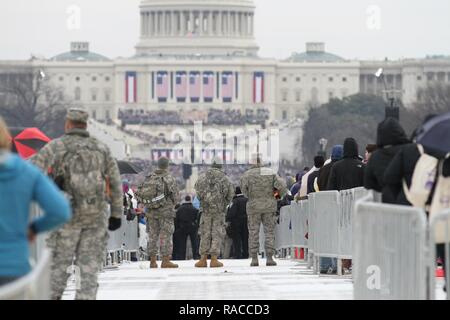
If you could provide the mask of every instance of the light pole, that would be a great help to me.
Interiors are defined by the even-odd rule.
[[[382,79],[385,91],[387,102],[385,109],[385,118],[392,117],[398,120],[400,118],[398,105],[396,105],[395,100],[395,94],[397,91],[393,88],[390,90],[388,89],[385,78],[383,68],[379,68],[375,74],[376,79],[380,78]]]
[[[323,156],[324,160],[326,157],[326,147],[328,143],[328,140],[324,138],[322,138],[319,140],[320,150],[318,153],[319,156]]]

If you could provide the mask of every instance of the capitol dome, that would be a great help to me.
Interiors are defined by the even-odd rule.
[[[154,55],[189,55],[256,56],[259,48],[256,43],[254,35],[254,14],[255,8],[253,0],[142,0],[140,7],[141,31],[140,40],[136,47],[137,56]]]

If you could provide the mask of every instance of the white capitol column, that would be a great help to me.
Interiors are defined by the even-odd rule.
[[[253,36],[254,34],[254,13],[251,13],[250,16],[250,35]]]
[[[189,31],[192,32],[194,31],[194,14],[192,10],[190,11],[189,12]]]
[[[204,11],[199,11],[198,19],[199,21],[199,34],[202,35],[203,35],[204,25]]]
[[[146,15],[146,32],[148,37],[150,37],[153,33],[153,23],[152,14],[151,12],[147,12]]]
[[[224,35],[223,34],[223,15],[222,11],[219,11],[217,15],[216,24],[216,34],[220,36]]]
[[[180,11],[180,34],[181,36],[185,36],[186,34],[186,16],[184,11]]]
[[[162,13],[161,32],[162,35],[166,35],[167,33],[166,15],[166,14],[165,10],[164,12],[163,10]]]
[[[175,11],[171,11],[170,13],[171,19],[171,36],[173,36],[177,33],[175,32],[176,30],[176,13]]]
[[[159,12],[157,11],[154,12],[153,26],[153,30],[154,36],[159,36]]]
[[[141,12],[141,36],[144,37],[146,36],[145,29],[145,14]]]
[[[213,32],[213,11],[209,11],[208,16],[208,35],[211,36],[212,36]]]
[[[226,33],[229,37],[231,34],[231,29],[232,31],[231,27],[232,19],[231,12],[229,11],[227,11],[227,20]]]

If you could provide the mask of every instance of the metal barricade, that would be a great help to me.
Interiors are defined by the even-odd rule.
[[[437,215],[431,217],[429,238],[430,248],[429,246],[430,256],[429,267],[431,271],[429,290],[429,295],[430,299],[435,299],[435,291],[436,285],[434,273],[433,271],[436,269],[436,257],[437,259],[436,250],[437,250],[436,245],[438,244],[444,246],[444,257],[440,257],[446,262],[444,263],[445,267],[444,270],[447,293],[446,298],[450,301],[450,294],[449,290],[450,286],[450,208]]]
[[[367,189],[360,187],[362,188],[358,188],[340,191],[340,207],[338,223],[338,233],[339,241],[338,256],[339,260],[344,259],[352,259],[352,217],[354,213],[354,209],[356,201],[362,198],[367,195],[368,191]]]
[[[318,272],[318,261],[320,257],[338,258],[339,240],[338,225],[340,206],[340,194],[336,191],[325,191],[314,193],[314,210],[311,212],[314,220],[313,235],[314,233],[314,254],[316,266],[315,271]]]
[[[307,232],[307,224],[308,214],[306,209],[305,200],[300,202],[294,202],[290,205],[291,209],[290,214],[291,212],[291,226],[292,242],[292,246],[296,248],[307,248],[308,244],[305,236]]]
[[[354,299],[426,299],[427,287],[427,274],[426,259],[427,251],[426,244],[427,224],[425,212],[421,209],[403,206],[381,204],[372,202],[374,196],[368,195],[356,203],[355,213],[353,218],[353,261]]]

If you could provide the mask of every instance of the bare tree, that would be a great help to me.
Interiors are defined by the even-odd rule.
[[[423,88],[419,88],[417,92],[417,100],[414,104],[414,111],[422,118],[429,114],[440,114],[450,112],[450,84],[441,82],[432,82]]]
[[[56,137],[62,134],[64,130],[64,119],[67,108],[73,105],[72,102],[65,97],[63,89],[52,85],[41,69],[36,76],[32,73],[17,75],[6,81],[0,83],[0,113],[11,127],[37,127],[51,137]]]

